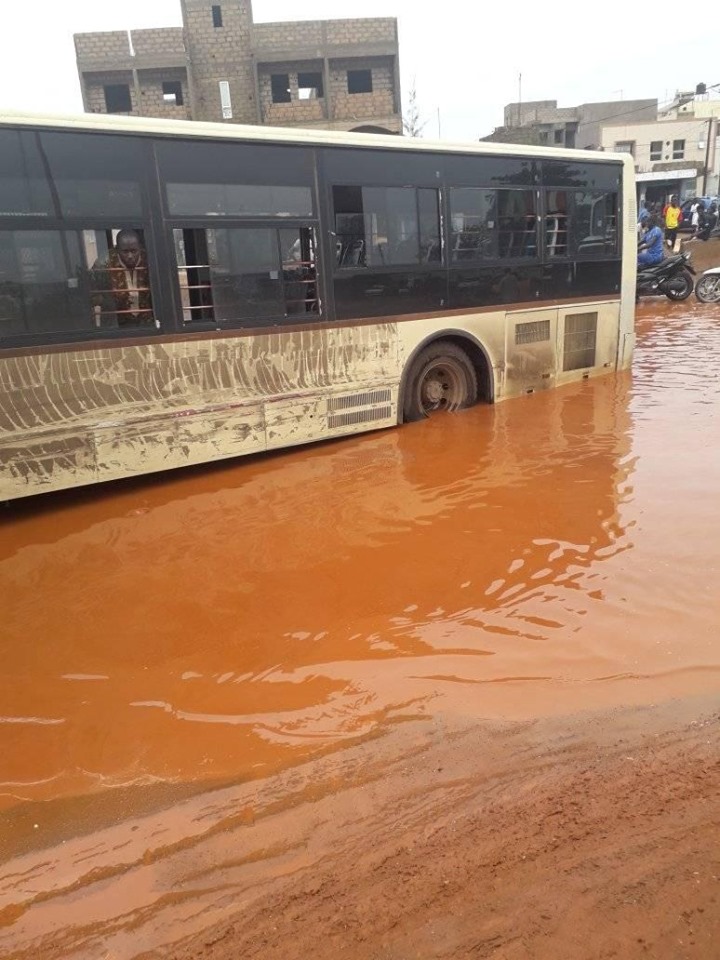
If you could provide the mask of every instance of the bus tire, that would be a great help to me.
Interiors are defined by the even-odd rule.
[[[413,362],[406,381],[403,402],[403,422],[409,422],[419,420],[441,410],[453,411],[474,405],[478,399],[478,382],[476,370],[466,352],[453,343],[446,341],[437,341],[422,349]]]

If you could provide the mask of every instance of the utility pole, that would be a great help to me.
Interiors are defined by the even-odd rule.
[[[522,93],[522,74],[519,72],[518,87],[518,127],[522,126],[521,125],[521,115]]]
[[[707,190],[711,149],[711,145],[713,134],[713,122],[714,118],[712,116],[708,118],[708,124],[706,148],[704,169],[703,176],[703,184],[702,195],[707,196]]]

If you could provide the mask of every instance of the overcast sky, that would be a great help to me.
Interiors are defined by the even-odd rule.
[[[691,42],[689,28],[679,35],[663,17],[659,6],[629,0],[609,0],[593,5],[562,0],[505,2],[495,0],[365,0],[364,4],[337,0],[253,0],[255,21],[395,15],[399,20],[401,68],[404,100],[415,81],[420,109],[427,122],[425,136],[437,137],[439,110],[442,139],[474,140],[502,124],[504,104],[518,99],[518,77],[522,73],[522,100],[555,99],[561,107],[588,101],[656,97],[662,102],[672,97],[676,89],[693,89],[698,82],[720,83],[720,63],[712,30],[698,28]],[[0,0],[3,52],[0,62],[0,107],[47,112],[82,111],[72,36],[76,32],[182,25],[179,0],[141,0],[137,3],[97,0],[38,0],[24,5],[17,0]],[[652,34],[658,38],[653,54]],[[678,42],[664,42],[674,34]],[[709,15],[711,4],[701,4]]]

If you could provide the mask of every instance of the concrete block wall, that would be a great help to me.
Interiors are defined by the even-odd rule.
[[[354,121],[364,123],[375,117],[396,114],[393,64],[389,58],[353,58],[344,60],[333,60],[330,64],[330,95],[335,119]],[[373,89],[371,93],[348,93],[347,70],[371,69]]]
[[[108,31],[106,32],[86,33],[76,34],[74,38],[77,60],[107,60],[115,58],[130,57],[130,50],[127,31]]]
[[[320,51],[332,47],[351,47],[358,44],[395,44],[397,40],[395,19],[390,18],[360,18],[354,19],[319,21],[289,21],[258,24],[253,24],[252,37],[253,48],[260,57],[262,53],[285,52],[294,48],[303,49],[315,48],[320,56]]]
[[[400,131],[399,90],[395,90],[395,56],[377,56],[378,44],[397,49],[397,26],[394,18],[357,18],[342,20],[253,24],[250,0],[216,0],[222,11],[222,27],[214,27],[211,0],[180,0],[184,27],[132,31],[132,50],[125,30],[75,35],[76,54],[85,92],[85,108],[93,112],[105,112],[104,83],[128,83],[134,113],[141,115],[223,121],[219,82],[228,82],[232,105],[232,123],[304,124],[349,129],[354,124],[375,124]],[[330,81],[321,100],[297,100],[297,71],[322,70],[323,59],[332,57],[333,50],[342,57],[354,47],[359,56],[345,60],[330,59]],[[273,104],[270,87],[270,73],[288,72],[294,95],[290,104]],[[347,69],[372,69],[374,91],[370,94],[348,94]],[[182,79],[184,104],[180,107],[163,102],[161,80]],[[256,67],[263,53],[289,56],[294,49],[303,57],[319,58],[306,67],[298,59]],[[133,81],[133,68],[137,73],[140,89],[139,96]]]
[[[137,57],[150,58],[155,55],[176,53],[185,54],[185,48],[183,28],[157,28],[155,29],[133,30],[131,34],[134,52]]]
[[[396,27],[396,21],[392,18],[362,18],[358,19],[333,20],[325,21],[326,40],[329,45],[347,46],[355,44],[372,43],[393,43],[397,40]]]
[[[115,71],[114,72],[96,73],[85,74],[86,108],[88,112],[97,113],[107,113],[104,89],[104,85],[119,84],[126,84],[129,88],[132,106],[132,113],[140,115],[141,111],[134,88],[132,71]]]
[[[140,111],[142,116],[174,119],[191,119],[189,87],[186,72],[182,70],[168,70],[144,70],[138,71],[138,77],[140,89]],[[179,105],[165,102],[163,95],[163,82],[177,82],[181,84],[183,104]]]
[[[323,21],[306,21],[302,22],[281,22],[258,24],[253,24],[252,31],[252,45],[254,50],[260,53],[284,52],[296,48],[315,48],[320,51],[323,44]]]
[[[308,62],[276,63],[261,66],[258,72],[259,93],[263,122],[274,125],[289,125],[322,120],[327,116],[326,102],[325,97],[306,100],[299,100],[298,83],[298,72],[314,72],[323,75],[323,61],[308,61]],[[288,73],[291,102],[281,103],[273,103],[271,75]]]
[[[185,45],[190,60],[196,120],[223,121],[219,88],[220,81],[228,81],[233,113],[230,123],[258,123],[258,110],[255,88],[254,65],[251,49],[252,11],[248,0],[219,0],[222,12],[223,27],[215,27],[212,20],[211,5],[207,0],[181,0],[184,29]]]

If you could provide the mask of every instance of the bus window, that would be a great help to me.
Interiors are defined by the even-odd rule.
[[[545,249],[547,257],[554,258],[566,257],[569,251],[568,240],[568,193],[563,190],[547,190],[546,195],[545,232]]]
[[[42,162],[37,133],[5,129],[0,131],[0,217],[5,216],[32,215],[46,217],[55,217],[56,213],[48,180]]]
[[[205,217],[209,216],[238,217],[313,217],[311,187],[295,186],[240,184],[193,183],[168,183],[166,188],[168,209],[171,216],[180,217]]]
[[[143,143],[139,140],[127,137],[90,134],[43,132],[40,138],[59,203],[61,215],[66,218],[101,217],[112,222],[110,218],[142,218],[144,205],[141,185],[145,172]]]
[[[276,321],[295,314],[320,313],[317,286],[315,230],[309,226],[279,229],[269,228],[176,228],[173,232],[184,324],[251,325],[255,322]]]
[[[420,261],[424,263],[439,263],[441,259],[441,249],[439,203],[439,195],[436,189],[420,189],[417,191],[418,197],[419,229],[420,247]]]
[[[150,291],[141,230],[84,231],[32,230],[0,231],[0,337],[88,332],[122,327],[153,328],[154,324]]]
[[[602,255],[613,255],[617,253],[617,194],[592,191],[574,192],[574,209],[572,241],[572,251],[579,257],[590,257]]]
[[[433,189],[417,189],[410,187],[368,187],[333,186],[334,225],[337,242],[337,266],[341,268],[394,266],[408,266],[440,259],[440,237],[438,191]]]
[[[451,192],[451,239],[452,261],[457,263],[492,258],[497,255],[497,234],[496,230],[497,208],[496,191],[477,188],[453,188]]]
[[[286,315],[313,313],[319,313],[319,299],[317,285],[315,234],[314,230],[302,227],[278,230],[280,243],[283,283],[285,299]]]
[[[155,325],[146,252],[142,230],[130,228],[114,229],[105,230],[86,230],[82,232],[85,261],[89,269],[91,300],[95,326],[100,328],[151,327]]]
[[[538,256],[537,243],[537,226],[534,190],[498,190],[498,252],[500,257],[534,257]]]

